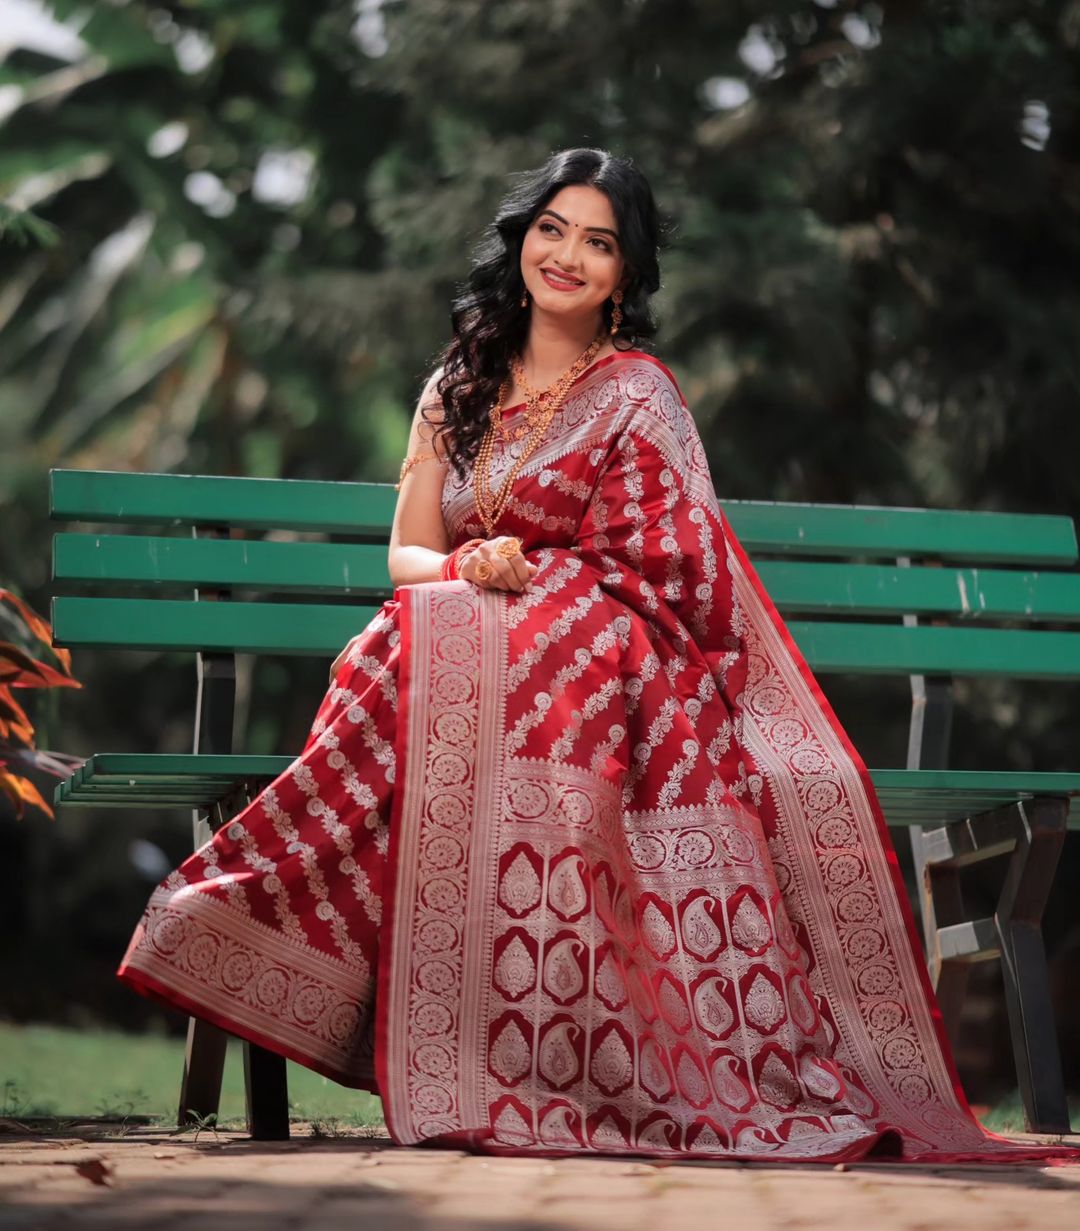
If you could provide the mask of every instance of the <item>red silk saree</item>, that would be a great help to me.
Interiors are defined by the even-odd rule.
[[[301,757],[155,890],[119,972],[131,984],[350,1085],[378,1091],[395,1141],[456,1143],[496,1152],[604,1152],[725,1159],[845,1161],[877,1151],[920,1162],[1048,1157],[983,1131],[966,1105],[945,1040],[894,853],[866,772],[724,519],[696,428],[670,372],[654,358],[634,350],[602,359],[584,372],[518,480],[498,532],[518,535],[539,572],[523,594],[485,591],[461,580],[400,587],[364,631],[324,699]],[[447,472],[442,506],[452,545],[479,534],[469,479]],[[493,488],[516,457],[517,442],[496,449]]]

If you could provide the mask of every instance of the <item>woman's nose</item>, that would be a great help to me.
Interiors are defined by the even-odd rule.
[[[558,263],[569,269],[575,268],[579,261],[579,237],[572,235],[568,235],[563,237],[555,252],[555,258]]]

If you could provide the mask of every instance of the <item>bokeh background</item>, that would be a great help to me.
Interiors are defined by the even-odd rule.
[[[554,148],[593,144],[633,158],[649,176],[668,224],[656,352],[674,369],[701,429],[720,496],[1080,513],[1080,1],[1070,0],[444,0],[0,0],[0,581],[46,612],[50,595],[46,471],[53,466],[393,481],[416,397],[449,330],[449,302],[511,172],[541,163]],[[111,973],[153,883],[191,848],[187,816],[67,810],[56,819],[0,817],[0,1079],[5,1113],[166,1110],[174,1097],[178,1020],[114,984]],[[190,749],[195,671],[187,658],[78,651],[73,663],[83,691],[34,696],[41,745],[68,752]],[[964,683],[953,754],[956,766],[1080,770],[1076,688]],[[238,746],[254,752],[297,750],[322,690],[326,663],[242,662]],[[1072,835],[1046,920],[1069,1083],[1080,1088],[1080,925],[1077,836]],[[959,1061],[976,1102],[1006,1099],[1012,1079],[999,982],[992,963],[977,969]],[[903,764],[909,699],[905,681],[828,681],[828,691],[871,764]],[[135,1070],[139,1046],[161,1043],[164,1069]]]

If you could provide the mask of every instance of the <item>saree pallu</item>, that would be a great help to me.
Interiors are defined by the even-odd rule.
[[[397,1143],[454,1143],[494,1152],[605,1152],[677,1157],[836,1161],[880,1154],[917,1161],[1044,1159],[1072,1153],[1018,1145],[984,1131],[969,1110],[953,1066],[894,853],[868,775],[724,519],[695,425],[671,373],[652,356],[629,350],[587,368],[518,479],[498,532],[517,535],[539,572],[522,594],[483,590],[461,580],[400,587],[359,637],[321,705],[302,756],[156,889],[119,972],[134,986],[347,1084],[377,1091]],[[480,533],[469,476],[448,472],[441,499],[452,545]],[[492,483],[496,488],[523,446],[498,445]]]

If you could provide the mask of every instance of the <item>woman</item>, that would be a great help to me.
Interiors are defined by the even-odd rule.
[[[655,333],[648,300],[659,286],[657,213],[647,181],[628,161],[577,148],[518,178],[476,254],[467,292],[455,305],[452,341],[419,400],[388,555],[395,596],[341,654],[301,758],[156,890],[119,972],[131,984],[345,1083],[378,1091],[395,1141],[461,1143],[492,1151],[573,1151],[833,1161],[882,1152],[922,1161],[1044,1156],[985,1133],[970,1114],[955,1075],[887,834],[866,773],[724,520],[693,420],[667,367],[632,344]]]

